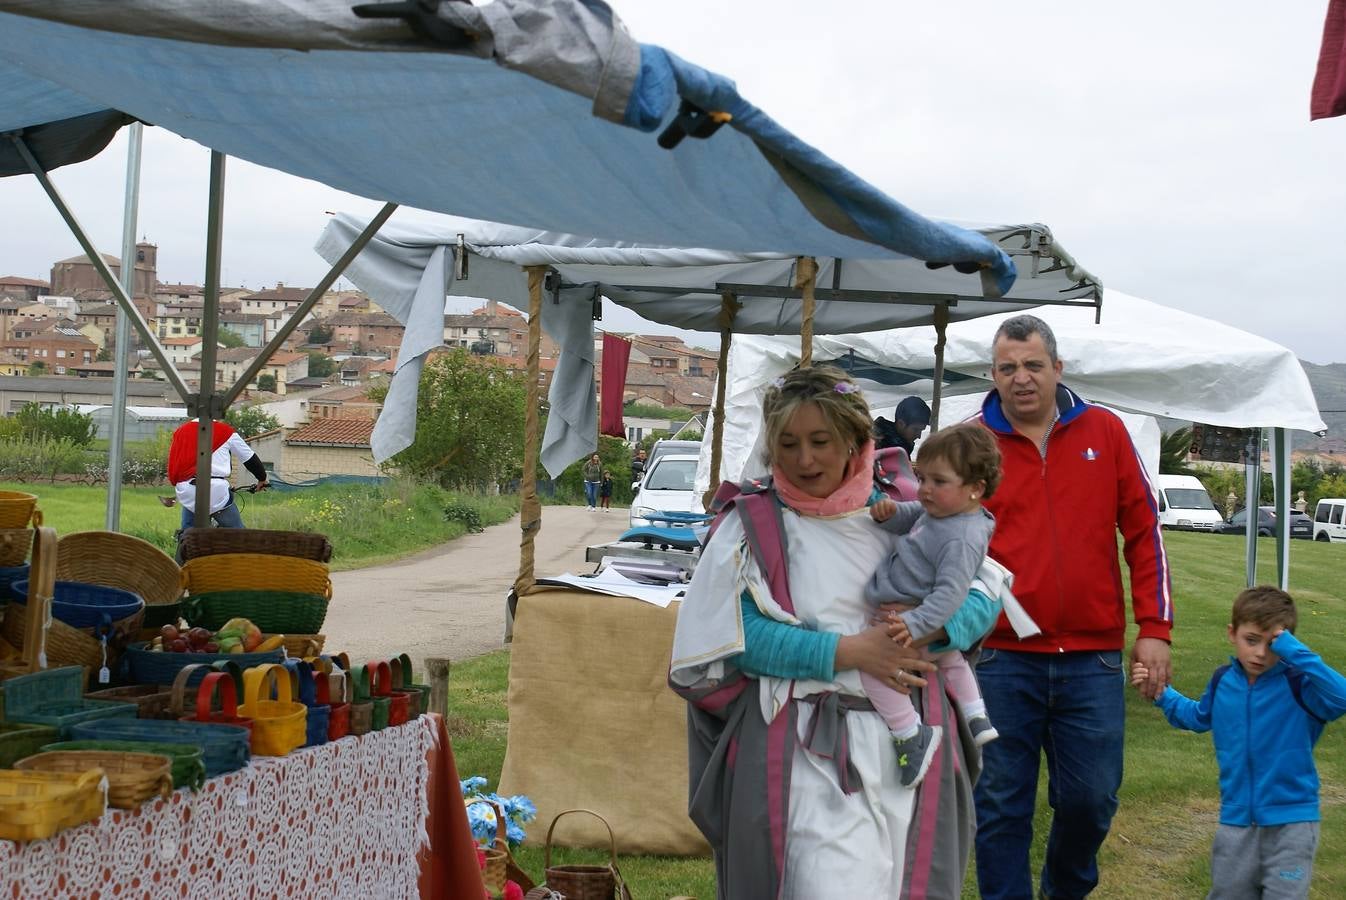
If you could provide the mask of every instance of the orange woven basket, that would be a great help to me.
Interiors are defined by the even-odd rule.
[[[37,496],[25,492],[4,490],[0,490],[0,528],[6,529],[25,528],[32,524],[41,525],[41,514],[36,510]]]
[[[289,591],[331,597],[331,584],[327,565],[311,560],[266,554],[234,553],[199,557],[188,561],[182,568],[182,583],[190,595],[222,591],[256,590]]]

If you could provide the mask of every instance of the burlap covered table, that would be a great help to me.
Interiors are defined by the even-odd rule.
[[[710,852],[703,838],[687,816],[686,704],[668,689],[666,682],[678,602],[665,609],[638,600],[555,588],[539,588],[519,599],[515,614],[508,697],[509,711],[508,745],[501,778],[502,792],[527,794],[538,806],[538,823],[529,828],[529,842],[540,843],[554,814],[578,806],[598,811],[611,824],[620,853],[698,855]],[[554,844],[606,848],[609,841],[601,823],[587,816],[567,816],[558,827]]]

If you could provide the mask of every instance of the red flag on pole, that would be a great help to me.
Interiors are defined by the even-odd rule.
[[[1330,0],[1326,16],[1319,60],[1311,94],[1311,119],[1329,118],[1346,114],[1346,0]]]
[[[626,376],[632,342],[605,332],[603,339],[601,379],[600,433],[624,439],[626,435],[623,418],[623,405]]]

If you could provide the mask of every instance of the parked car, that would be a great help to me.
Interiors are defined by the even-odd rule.
[[[1202,483],[1195,476],[1159,474],[1156,480],[1160,524],[1166,528],[1188,530],[1217,531],[1225,522]]]
[[[1346,499],[1340,498],[1325,498],[1318,501],[1315,511],[1314,522],[1314,539],[1318,541],[1346,541]]]
[[[1289,537],[1301,539],[1313,539],[1313,522],[1306,513],[1290,509]],[[1257,535],[1270,536],[1274,534],[1276,526],[1275,508],[1271,506],[1260,506],[1258,510],[1257,525]],[[1246,508],[1237,511],[1231,516],[1229,521],[1217,529],[1220,534],[1244,534],[1247,526],[1248,514]]]
[[[686,512],[700,511],[700,500],[695,496],[694,485],[698,456],[694,454],[668,452],[661,455],[650,465],[632,502],[630,513],[630,523],[633,528],[651,524],[647,517],[652,513],[665,511]]]

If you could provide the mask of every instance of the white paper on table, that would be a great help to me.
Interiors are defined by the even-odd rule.
[[[612,596],[631,597],[665,609],[672,601],[682,599],[686,584],[662,585],[652,585],[632,580],[615,569],[608,568],[594,575],[578,576],[570,573],[537,579],[537,584],[572,587]]]

